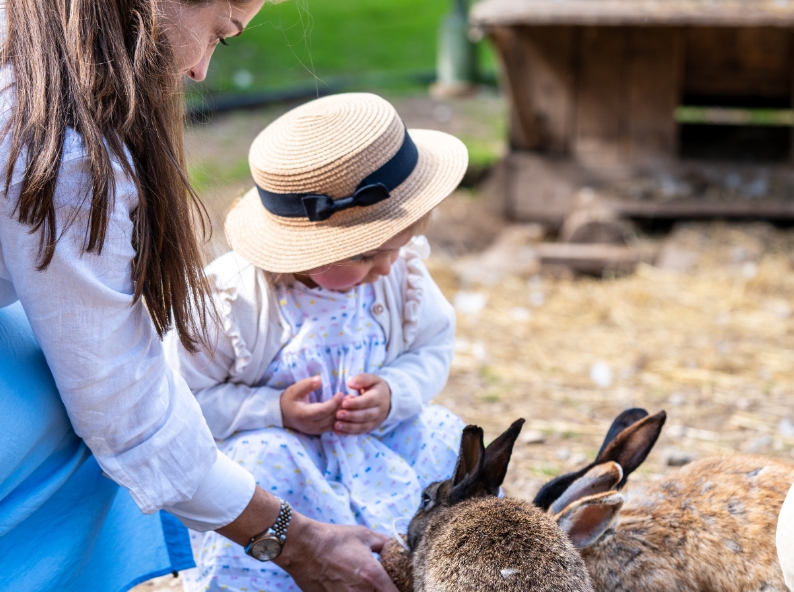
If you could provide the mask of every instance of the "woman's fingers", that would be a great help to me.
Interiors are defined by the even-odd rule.
[[[383,548],[389,540],[389,536],[369,530],[370,529],[365,529],[367,535],[369,539],[369,545],[372,551],[377,553],[381,552]]]

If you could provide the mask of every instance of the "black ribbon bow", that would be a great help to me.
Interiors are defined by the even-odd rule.
[[[354,207],[364,207],[374,205],[388,199],[392,191],[407,179],[414,170],[418,162],[418,149],[405,129],[403,144],[396,154],[381,167],[362,180],[352,196],[335,199],[323,194],[278,194],[257,186],[263,206],[271,213],[277,216],[295,218],[308,218],[312,223],[327,220],[335,213]]]
[[[306,215],[310,221],[315,222],[327,220],[335,213],[353,207],[372,206],[390,197],[390,191],[382,182],[359,187],[352,196],[334,200],[329,196],[320,194],[316,195],[305,195],[301,199]]]

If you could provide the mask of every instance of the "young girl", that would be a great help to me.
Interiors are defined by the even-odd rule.
[[[172,360],[196,395],[221,450],[256,476],[258,484],[308,516],[329,523],[360,525],[388,534],[398,518],[410,518],[419,506],[421,490],[431,482],[448,478],[453,471],[463,422],[444,408],[429,404],[446,383],[453,353],[454,312],[422,264],[429,248],[419,235],[432,209],[456,188],[467,166],[467,151],[459,140],[436,131],[407,130],[391,104],[374,95],[349,93],[316,100],[287,113],[262,132],[251,147],[250,162],[257,187],[235,204],[227,216],[225,230],[233,250],[207,267],[219,317],[211,335],[213,351],[190,355],[174,338],[168,342]],[[184,575],[187,590],[298,590],[291,578],[273,563],[260,563],[213,533],[192,535],[198,568]]]

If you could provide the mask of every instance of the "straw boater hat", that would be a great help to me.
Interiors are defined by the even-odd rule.
[[[290,111],[268,126],[252,144],[249,160],[256,187],[233,205],[226,218],[225,229],[231,247],[248,261],[265,270],[278,273],[300,272],[345,259],[377,248],[426,215],[457,187],[467,167],[468,159],[466,148],[458,139],[437,131],[407,129],[391,104],[376,95],[352,93],[318,99]]]

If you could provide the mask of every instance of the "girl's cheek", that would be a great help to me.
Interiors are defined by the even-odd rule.
[[[323,288],[333,290],[338,290],[350,288],[359,283],[366,277],[369,271],[368,266],[364,265],[350,263],[345,265],[333,266],[321,272],[311,272],[309,275],[314,282]]]

